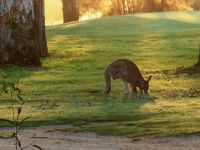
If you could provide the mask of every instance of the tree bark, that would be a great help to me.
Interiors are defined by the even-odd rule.
[[[41,66],[41,63],[39,57],[47,55],[47,47],[45,48],[46,38],[45,39],[44,14],[44,0],[6,0],[4,1],[0,0],[0,65],[3,66],[7,65],[28,66]],[[39,4],[42,8],[36,8]],[[45,55],[43,52],[45,51]]]
[[[199,67],[200,65],[200,52],[199,50],[199,55],[197,64],[198,64]]]
[[[199,46],[199,54],[197,64],[196,62],[195,66],[200,67],[200,43]]]
[[[79,19],[79,9],[77,4],[77,0],[62,0],[63,9],[63,13],[64,23],[75,21],[78,21]]]
[[[35,18],[37,30],[37,36],[35,37],[37,41],[37,39],[38,39],[37,50],[39,54],[40,57],[43,57],[48,56],[48,51],[46,37],[45,29],[45,25],[44,8],[44,0],[34,0],[35,10]]]

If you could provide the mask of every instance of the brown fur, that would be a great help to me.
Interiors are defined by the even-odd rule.
[[[125,88],[125,93],[127,93],[127,89],[128,89],[127,83],[129,83],[131,85],[133,94],[134,93],[137,93],[137,87],[143,92],[148,93],[149,85],[149,81],[150,81],[152,76],[150,76],[148,80],[145,80],[142,75],[136,64],[135,64],[129,60],[125,59],[118,59],[106,67],[105,74],[104,74],[106,85],[106,91],[105,91],[107,94],[110,93],[111,89],[111,78],[112,76],[113,80],[120,79],[124,82]]]

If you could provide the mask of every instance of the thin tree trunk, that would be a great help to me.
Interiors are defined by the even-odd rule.
[[[124,16],[126,13],[125,0],[121,0],[121,3]]]
[[[199,52],[198,63],[200,67],[200,51],[199,49]]]
[[[117,1],[118,11],[119,15],[122,15],[123,13],[122,9],[121,4],[120,2],[122,1],[118,0]]]
[[[200,67],[200,43],[199,46],[199,51],[198,62],[194,65]]]
[[[161,11],[166,12],[164,11],[169,11],[169,7],[167,3],[167,0],[161,0]]]
[[[75,21],[78,21],[79,19],[79,7],[77,5],[77,0],[62,0],[63,9],[63,13],[64,23]]]

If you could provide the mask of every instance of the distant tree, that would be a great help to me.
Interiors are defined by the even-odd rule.
[[[200,10],[200,1],[199,0],[195,0],[192,4],[192,8],[195,10]]]
[[[0,0],[0,65],[7,65],[30,66],[41,66],[40,56],[47,56],[48,54],[45,34],[44,17],[44,1],[40,0]]]
[[[79,19],[79,7],[77,1],[78,0],[62,0],[63,9],[63,13],[64,23],[75,21],[78,21]]]
[[[192,9],[196,10],[200,10],[200,0],[111,0],[111,5],[110,9],[107,14],[110,15],[120,15],[137,13],[148,12],[158,12],[163,11],[161,12],[171,11],[188,10],[192,10]]]
[[[168,0],[161,0],[161,11],[164,11],[162,12],[167,11],[170,9],[168,4],[167,1]]]
[[[86,13],[89,15],[90,15],[100,10],[101,8],[101,4],[103,0],[79,0],[78,2],[79,6],[79,9],[80,15],[84,15]],[[90,16],[88,16],[89,17],[90,19]]]
[[[155,4],[154,0],[143,0],[143,5],[142,12],[154,12],[155,10]]]
[[[163,11],[175,11],[186,10],[190,7],[188,7],[190,2],[193,0],[188,0],[190,1],[186,0],[163,0],[165,1],[164,4],[166,5],[163,5]]]
[[[190,9],[192,4],[194,1],[195,0],[161,0],[161,5],[160,3],[161,7],[161,11],[165,12],[168,11],[173,11],[186,10]]]
[[[112,15],[122,15],[124,11],[122,9],[122,5],[123,5],[121,0],[112,0],[112,4],[111,9],[109,13]]]
[[[111,8],[108,14],[113,15],[122,15],[135,13],[137,10],[138,6],[141,6],[137,3],[139,3],[139,0],[112,0],[111,7]]]
[[[110,14],[112,14],[112,10],[114,15],[118,15],[131,14],[139,12],[154,12],[156,9],[155,1],[153,0],[112,0],[112,6],[111,4]]]

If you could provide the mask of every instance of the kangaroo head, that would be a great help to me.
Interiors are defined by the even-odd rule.
[[[143,88],[141,89],[145,91],[143,92],[148,94],[149,87],[149,83],[152,78],[152,77],[151,75],[148,79],[143,81],[141,87]]]

